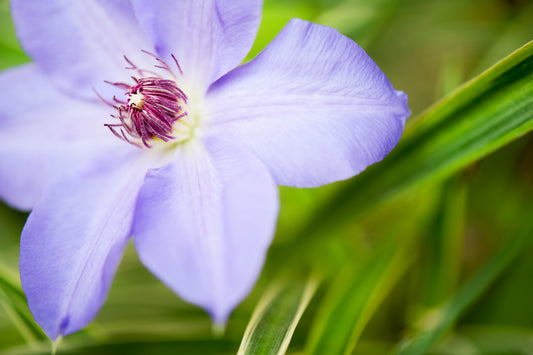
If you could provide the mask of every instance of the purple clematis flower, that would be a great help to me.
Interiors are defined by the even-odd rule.
[[[13,207],[32,211],[22,233],[20,263],[22,284],[35,319],[51,339],[80,330],[94,318],[103,303],[128,240],[131,235],[142,263],[182,298],[206,309],[216,322],[225,322],[233,308],[247,295],[257,279],[274,232],[278,210],[277,185],[313,187],[352,177],[381,159],[398,143],[409,111],[405,93],[395,91],[384,74],[357,44],[330,28],[295,19],[251,62],[239,66],[252,45],[260,20],[262,0],[115,0],[10,0],[20,42],[35,62],[1,73],[0,136],[0,197]]]

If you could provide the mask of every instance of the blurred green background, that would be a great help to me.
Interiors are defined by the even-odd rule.
[[[478,103],[507,102],[501,97],[514,99],[505,112],[519,106],[525,122],[521,129],[510,128],[505,140],[490,138],[500,124],[478,134],[487,139],[455,144],[479,127],[505,116],[494,108],[464,106],[460,113],[440,122],[437,113],[470,96],[460,91],[439,106],[432,105],[533,38],[533,2],[525,0],[265,0],[262,25],[249,59],[265,47],[291,18],[297,17],[332,26],[359,43],[387,75],[396,89],[407,92],[413,114],[405,133],[406,143],[394,154],[364,174],[349,181],[312,189],[281,188],[281,210],[276,237],[260,279],[251,295],[236,309],[224,331],[213,329],[208,316],[202,310],[181,301],[141,266],[132,247],[127,251],[105,305],[94,322],[83,331],[68,337],[60,343],[58,354],[235,354],[240,347],[241,353],[260,354],[284,352],[309,354],[533,354],[533,142],[530,135],[533,106],[518,96],[533,97],[528,77],[531,73],[529,48],[519,65],[500,66],[506,70],[487,83],[487,90],[473,88]],[[27,215],[0,204],[0,354],[49,354],[50,344],[32,320],[21,293],[17,273],[19,235]],[[18,45],[6,0],[0,0],[0,70],[29,61]],[[433,143],[436,153],[425,153]],[[254,311],[257,319],[248,325]],[[461,159],[445,160],[458,154]],[[419,147],[422,153],[412,158]]]

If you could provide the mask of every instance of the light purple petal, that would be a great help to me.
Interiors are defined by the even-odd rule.
[[[20,267],[22,286],[27,297],[30,309],[35,319],[51,339],[56,339],[60,335],[66,335],[81,329],[93,319],[104,301],[130,233],[135,202],[146,171],[150,166],[145,154],[109,161],[107,165],[70,175],[56,184],[47,195],[32,211],[22,233],[20,259]]]
[[[225,73],[234,68],[242,61],[252,46],[261,19],[262,0],[207,0],[203,1],[193,0],[159,0],[156,7],[153,0],[133,0],[137,15],[141,23],[154,42],[158,53],[165,59],[170,60],[169,54],[173,53],[177,58],[185,74],[186,80],[205,89],[212,82]]]
[[[122,142],[112,135],[103,124],[111,119],[107,107],[100,103],[90,103],[74,100],[63,95],[53,88],[49,82],[34,65],[30,64],[3,72],[0,76],[0,87],[9,89],[2,92],[0,107],[0,197],[15,208],[30,210],[56,179],[70,170],[87,164],[103,155],[107,155],[127,150],[137,149]]]
[[[140,52],[141,49],[153,50],[152,43],[140,28],[138,24],[129,0],[115,0],[111,1],[97,0],[74,1],[70,0],[11,0],[13,17],[22,46],[38,65],[42,69],[52,77],[57,85],[73,96],[82,96],[88,98],[97,99],[92,90],[93,86],[102,94],[106,96],[114,90],[111,86],[103,83],[104,80],[115,81],[127,80],[132,73],[122,69],[127,65],[123,58],[123,54],[139,63],[148,63],[148,57]]]
[[[186,300],[206,308],[216,322],[224,323],[231,311],[248,293],[259,275],[267,249],[273,236],[278,208],[277,189],[266,167],[250,153],[236,145],[212,138],[207,140],[205,145],[197,141],[180,146],[173,162],[162,168],[150,171],[139,196],[134,225],[134,241],[141,260],[151,271],[173,290]]]
[[[207,100],[209,117],[205,124],[217,134],[234,139],[251,149],[270,169],[278,184],[302,187],[312,187],[348,178],[362,171],[369,165],[381,160],[397,143],[402,133],[405,120],[410,114],[405,93],[395,91],[386,77],[369,57],[357,44],[333,29],[300,20],[292,20],[263,52],[251,62],[236,69],[220,79],[209,90]]]

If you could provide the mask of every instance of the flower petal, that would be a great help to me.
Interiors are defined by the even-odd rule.
[[[89,163],[110,151],[114,152],[136,149],[115,138],[103,124],[109,115],[106,106],[100,103],[90,103],[69,98],[55,90],[47,80],[34,65],[30,64],[3,72],[0,76],[0,87],[9,88],[2,93],[2,103],[0,109],[0,197],[16,208],[30,210],[53,182],[70,170]]]
[[[260,272],[267,249],[273,236],[278,208],[277,189],[266,167],[250,153],[236,145],[211,138],[204,144],[196,141],[180,147],[173,162],[165,167],[149,172],[139,196],[133,231],[135,244],[141,260],[154,274],[184,299],[207,309],[216,322],[225,322],[231,311],[249,292]]]
[[[209,90],[207,99],[209,118],[205,123],[218,134],[230,137],[250,148],[270,169],[278,184],[302,187],[312,187],[348,178],[362,171],[369,165],[381,160],[397,143],[402,133],[405,120],[410,115],[405,94],[394,90],[386,77],[369,57],[357,44],[333,29],[300,20],[292,20],[263,52],[251,62],[240,67],[221,78]]]
[[[93,86],[107,98],[115,89],[102,81],[127,81],[131,73],[123,69],[127,65],[123,58],[123,54],[138,62],[148,62],[148,57],[140,52],[141,49],[152,50],[153,46],[138,24],[129,0],[116,0],[112,1],[92,0],[77,1],[65,0],[12,0],[11,5],[18,36],[24,49],[43,70],[53,78],[55,83],[71,95],[81,96],[92,99],[97,99],[92,90]]]
[[[29,307],[35,319],[51,339],[72,333],[84,327],[96,314],[104,301],[130,233],[136,198],[146,172],[148,168],[146,156],[126,156],[119,160],[113,160],[104,165],[68,176],[54,186],[47,195],[34,209],[30,215],[22,233],[20,259],[20,268],[22,285],[28,300]]]
[[[169,54],[173,53],[178,59],[188,81],[204,88],[222,75],[234,68],[242,61],[252,46],[260,22],[262,6],[262,0],[182,0],[178,1],[168,0],[157,1],[157,7],[152,0],[133,0],[137,15],[147,34],[153,39],[157,52],[165,59],[170,60]]]

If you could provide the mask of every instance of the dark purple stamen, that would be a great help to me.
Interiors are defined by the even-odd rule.
[[[118,115],[111,115],[121,123],[105,124],[115,136],[137,146],[151,147],[149,141],[157,138],[165,142],[174,139],[173,132],[173,126],[174,122],[187,116],[186,106],[188,101],[187,97],[174,80],[165,79],[155,72],[139,68],[125,57],[126,62],[130,65],[126,69],[135,70],[141,78],[133,77],[134,86],[119,82],[106,82],[119,88],[126,89],[127,103],[113,97],[113,103],[105,101],[97,94],[100,99],[117,110]],[[142,51],[147,54],[154,57],[158,62],[157,68],[163,69],[170,73],[172,77],[176,78],[170,67],[162,60],[152,53]],[[172,56],[180,73],[182,72],[177,60]]]

